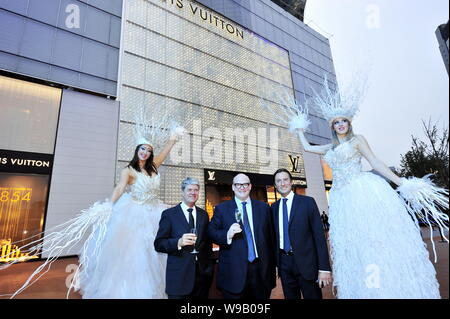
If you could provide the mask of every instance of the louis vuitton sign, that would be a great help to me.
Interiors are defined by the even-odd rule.
[[[228,34],[242,40],[244,39],[244,30],[231,23],[227,21],[222,17],[208,10],[204,7],[198,5],[194,2],[187,0],[156,0],[159,2],[175,7],[180,10],[186,10],[194,17],[217,28],[222,30]]]
[[[205,184],[210,185],[232,185],[234,177],[239,173],[243,173],[247,175],[250,179],[252,185],[257,186],[271,186],[274,184],[273,175],[265,174],[260,174],[244,172],[229,171],[212,169],[204,169],[204,176]],[[306,178],[293,175],[293,180],[292,178],[293,185],[301,187],[307,187]]]
[[[299,186],[302,187],[307,187],[307,183],[306,179],[305,170],[303,159],[301,156],[297,155],[288,155],[290,164],[290,170],[292,177],[293,185]]]
[[[304,162],[303,164],[303,159],[299,156],[288,155],[289,157],[290,162],[291,166],[291,174],[296,175],[298,175],[304,177],[305,173]]]
[[[250,178],[252,185],[257,186],[262,186],[273,185],[273,176],[271,175],[250,173],[246,172],[227,171],[223,170],[209,169],[204,169],[204,176],[205,184],[214,185],[229,185],[231,186],[233,182],[233,178],[239,173],[244,173]]]
[[[51,174],[53,163],[53,155],[47,154],[24,152],[15,151],[7,150],[0,150],[0,172],[17,173],[47,174]]]

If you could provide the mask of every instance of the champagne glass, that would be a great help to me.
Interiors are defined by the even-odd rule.
[[[239,209],[236,209],[235,212],[235,218],[237,223],[241,223],[242,221],[242,214]]]
[[[190,231],[193,234],[195,234],[196,238],[197,241],[198,233],[198,232],[196,228],[191,228]],[[199,253],[196,249],[195,246],[195,242],[194,244],[194,248],[192,252],[190,253],[194,254]]]

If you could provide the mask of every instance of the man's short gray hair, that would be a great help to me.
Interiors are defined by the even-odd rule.
[[[181,185],[181,190],[184,191],[188,185],[198,185],[198,186],[200,190],[200,185],[199,180],[195,178],[187,177],[188,178],[184,179]]]

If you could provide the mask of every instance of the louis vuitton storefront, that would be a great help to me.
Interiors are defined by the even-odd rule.
[[[61,88],[53,84],[46,84],[42,81],[31,82],[27,80],[0,75],[0,220],[0,253],[7,258],[0,259],[0,263],[18,259],[23,260],[40,258],[41,251],[28,253],[17,249],[41,238],[43,233],[69,220],[95,200],[109,195],[113,186],[115,167],[115,148],[117,141],[114,137],[117,131],[118,119],[118,106],[116,102],[99,97]],[[97,125],[100,119],[104,120],[108,125]]]
[[[312,93],[312,88],[319,90],[325,73],[331,81],[335,81],[334,68],[329,43],[327,39],[269,0],[240,1],[222,0],[136,0],[132,1],[74,1],[80,10],[80,29],[64,24],[71,15],[62,6],[59,12],[51,2],[27,12],[17,2],[5,2],[0,5],[1,20],[17,37],[3,36],[0,48],[0,128],[0,247],[10,247],[9,243],[17,241],[66,222],[92,203],[109,196],[120,171],[132,157],[134,149],[134,126],[136,112],[141,108],[156,114],[163,109],[186,128],[187,132],[160,169],[161,177],[160,198],[170,206],[180,202],[180,182],[188,176],[200,179],[202,186],[198,204],[211,212],[217,203],[230,198],[232,177],[241,172],[250,176],[254,187],[253,197],[271,203],[279,197],[274,188],[272,174],[279,168],[286,168],[294,175],[295,192],[314,197],[321,211],[328,211],[322,166],[319,156],[302,152],[298,139],[289,131],[286,123],[275,116],[283,113],[288,100],[295,99],[300,102]],[[327,122],[311,112],[311,129],[307,136],[312,144],[329,143]],[[19,39],[33,39],[45,36],[46,46]],[[55,13],[51,17],[45,14],[33,15],[34,10],[43,11],[48,7]],[[50,18],[63,22],[55,26]]]
[[[326,67],[332,67],[331,53],[328,61],[325,53],[328,45],[328,41],[268,0],[258,0],[256,7],[231,1],[149,0],[125,1],[118,100],[121,104],[117,173],[127,164],[133,153],[133,129],[136,109],[144,108],[146,112],[157,112],[158,108],[169,109],[175,119],[182,123],[188,133],[175,147],[161,169],[161,199],[168,204],[177,204],[180,199],[179,185],[185,177],[190,176],[204,182],[198,203],[211,213],[216,203],[231,198],[231,177],[242,171],[251,177],[254,197],[270,203],[278,198],[273,186],[273,173],[279,168],[286,168],[295,176],[296,192],[315,197],[321,211],[327,210],[323,173],[320,158],[312,154],[302,154],[298,140],[275,114],[282,114],[287,101],[296,97],[300,100],[310,92],[310,86],[319,85]],[[327,124],[313,115],[312,143],[328,142],[328,137],[321,134]],[[264,14],[258,10],[267,11],[271,17],[277,16],[276,20],[259,18]],[[293,29],[280,29],[281,20]],[[294,34],[303,38],[302,42],[294,39]],[[303,47],[304,59],[297,51]]]
[[[60,106],[62,90],[37,84],[0,76],[0,125],[2,133],[0,137],[0,241],[1,255],[8,255],[8,260],[0,260],[2,262],[18,258],[25,260],[38,257],[34,255],[24,254],[15,248],[12,243],[18,242],[22,245],[28,244],[31,240],[25,243],[21,240],[37,235],[34,239],[38,239],[43,229],[49,193],[50,180],[53,164],[56,135]],[[14,255],[10,255],[10,251],[14,251]]]
[[[206,200],[206,211],[211,218],[212,216],[216,205],[224,201],[231,200],[234,196],[232,189],[232,182],[234,177],[238,172],[209,169],[205,169],[204,173]],[[270,205],[279,199],[280,199],[280,195],[276,190],[273,184],[273,175],[259,174],[244,172],[249,178],[252,184],[251,198],[266,202]],[[305,178],[293,175],[293,191],[304,196],[307,183]]]

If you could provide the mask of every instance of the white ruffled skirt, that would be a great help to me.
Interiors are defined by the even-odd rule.
[[[133,200],[129,194],[125,193],[114,205],[104,238],[99,244],[96,240],[99,236],[93,236],[91,240],[86,243],[87,247],[85,255],[80,256],[80,260],[84,261],[79,274],[79,288],[84,298],[93,298],[97,299],[112,298],[117,299],[121,298],[134,299],[142,298],[149,299],[160,299],[167,298],[165,291],[165,276],[167,255],[155,251],[154,242],[157,232],[162,211],[167,208],[164,204],[158,201],[151,205],[143,205]]]
[[[439,288],[434,267],[430,261],[428,252],[420,234],[419,230],[406,210],[403,201],[384,179],[372,173],[363,173],[341,188],[331,190],[329,198],[329,211],[331,254],[332,255],[334,284],[337,288],[338,298],[345,299],[406,298],[411,299],[440,298]]]

